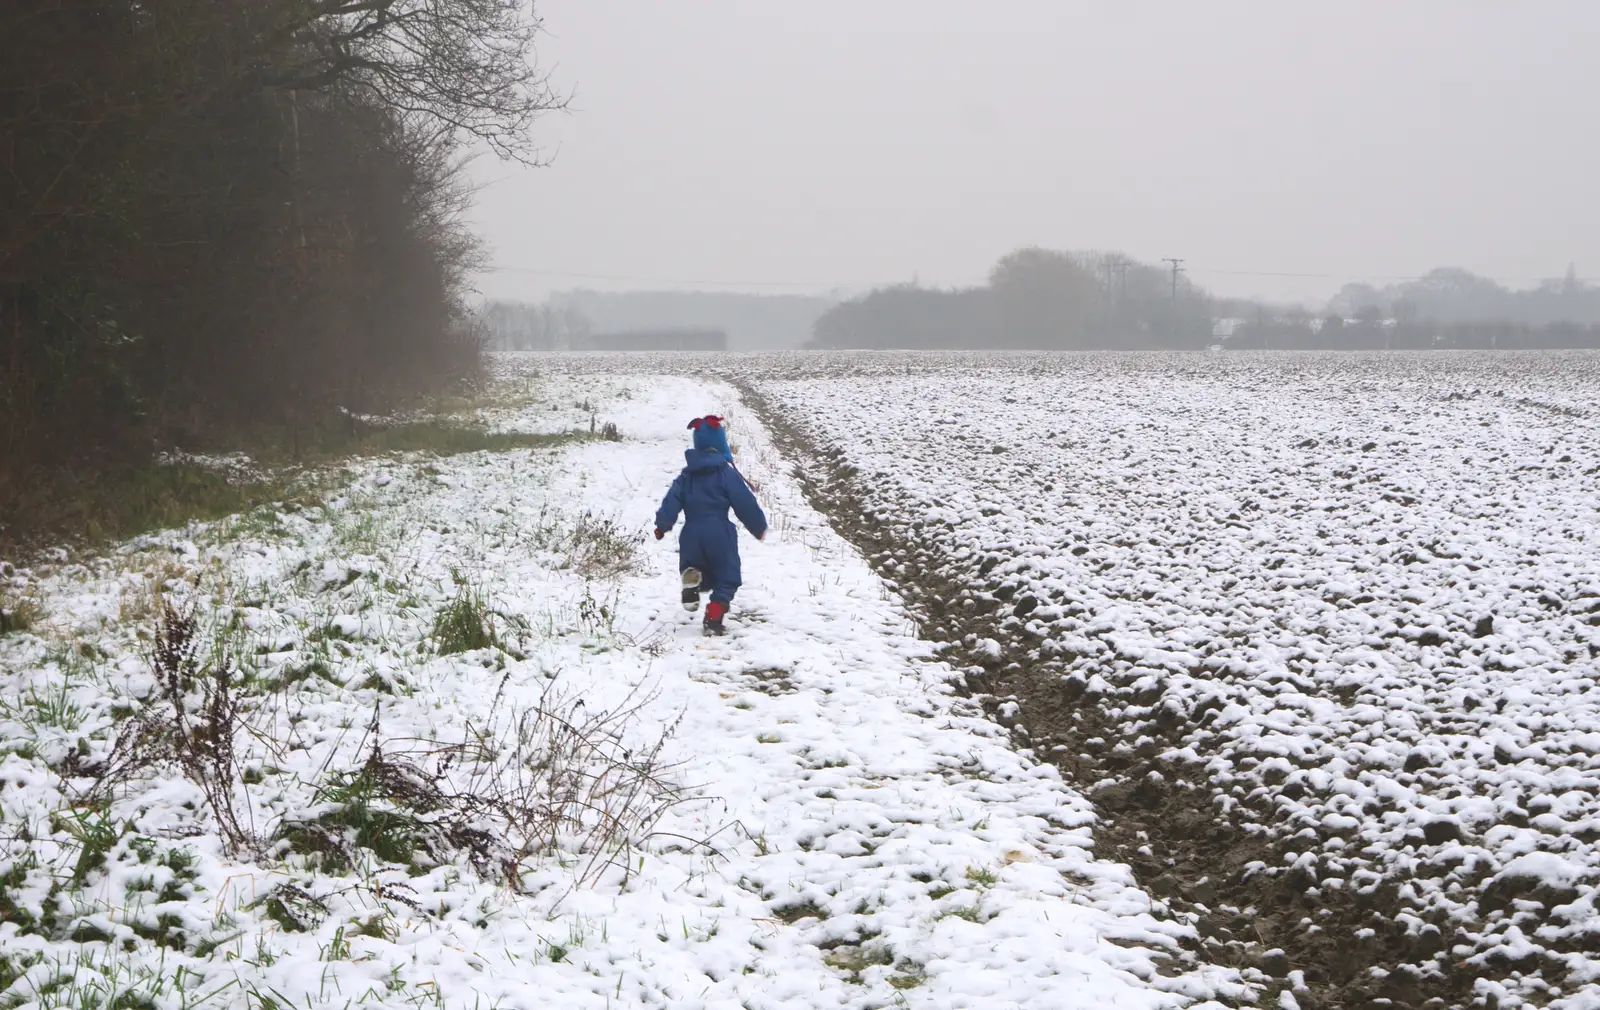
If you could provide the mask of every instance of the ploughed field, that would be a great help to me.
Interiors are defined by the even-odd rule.
[[[1600,356],[1495,354],[1088,356],[855,354],[757,358],[746,363],[753,400],[805,450],[813,489],[924,619],[925,633],[947,639],[1000,720],[1088,780],[1106,819],[1102,835],[1176,911],[1207,923],[1214,955],[1264,967],[1305,1003],[1600,1007],[1600,688]]]

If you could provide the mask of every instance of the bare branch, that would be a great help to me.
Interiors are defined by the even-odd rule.
[[[299,17],[280,29],[296,41],[297,56],[266,75],[270,87],[293,91],[326,91],[346,86],[366,90],[382,104],[406,114],[431,118],[447,127],[454,141],[477,140],[502,157],[538,162],[528,131],[538,115],[566,108],[568,99],[554,89],[548,76],[537,68],[535,46],[542,25],[531,9],[500,0],[331,0],[302,6]]]

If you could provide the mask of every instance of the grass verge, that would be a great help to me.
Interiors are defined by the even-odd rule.
[[[42,469],[26,475],[0,479],[0,558],[17,558],[58,543],[91,546],[125,539],[148,532],[235,514],[269,502],[315,502],[325,486],[317,468],[342,460],[401,452],[422,452],[445,456],[481,451],[499,452],[522,448],[555,446],[596,437],[580,432],[549,434],[491,432],[483,427],[435,419],[413,423],[377,426],[349,420],[308,429],[267,429],[229,439],[256,463],[258,472],[245,476],[230,474],[192,460],[162,463],[153,459],[131,464]]]

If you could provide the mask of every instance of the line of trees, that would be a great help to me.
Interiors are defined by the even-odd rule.
[[[582,346],[594,328],[586,315],[573,306],[559,307],[553,304],[534,304],[511,300],[489,300],[482,308],[479,317],[483,326],[487,348],[500,351],[567,350]]]
[[[37,467],[64,463],[97,465],[141,455],[163,441],[197,444],[218,428],[310,423],[340,406],[369,410],[470,373],[477,365],[478,343],[463,296],[478,249],[460,223],[462,154],[473,144],[532,161],[527,130],[536,114],[561,104],[531,60],[538,24],[530,7],[507,0],[7,0],[0,9],[0,494]]]
[[[1363,283],[1347,284],[1329,304],[1330,311],[1350,319],[1369,312],[1404,323],[1425,319],[1441,323],[1500,323],[1521,327],[1540,327],[1558,324],[1600,324],[1600,288],[1580,281],[1575,268],[1570,266],[1565,277],[1546,280],[1529,290],[1511,290],[1493,280],[1458,268],[1438,268],[1420,278],[1379,288]]]
[[[1225,346],[1231,349],[1355,350],[1489,349],[1512,350],[1600,348],[1600,288],[1582,282],[1571,267],[1563,278],[1547,280],[1528,290],[1514,290],[1460,268],[1438,268],[1419,278],[1378,288],[1361,282],[1346,285],[1329,303],[1327,313],[1317,317],[1302,309],[1283,309],[1237,302],[1217,304],[1217,314],[1227,320]]]
[[[837,300],[826,296],[716,291],[638,291],[616,292],[579,289],[552,294],[549,304],[555,309],[580,312],[591,321],[594,332],[610,332],[634,330],[700,328],[726,331],[730,348],[741,351],[795,349],[808,340],[815,320]]]
[[[938,348],[1093,349],[1201,348],[1212,340],[1212,310],[1206,293],[1163,269],[1113,253],[1077,253],[1027,247],[999,260],[984,287],[948,291],[904,286],[879,289],[832,307],[817,320],[809,348],[933,349]]]
[[[888,349],[1197,349],[1220,341],[1227,349],[1369,350],[1376,349],[1545,349],[1600,348],[1600,288],[1582,283],[1574,271],[1526,291],[1514,291],[1460,269],[1438,269],[1419,279],[1381,289],[1349,284],[1331,302],[1326,315],[1235,299],[1216,299],[1163,268],[1114,253],[1076,253],[1030,248],[1009,254],[995,265],[985,286],[961,289],[926,289],[911,284],[882,288],[834,306],[817,320],[808,347]]]

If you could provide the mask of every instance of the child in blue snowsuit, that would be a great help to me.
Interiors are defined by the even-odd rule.
[[[673,528],[681,511],[685,520],[678,547],[684,607],[692,612],[699,608],[700,594],[709,589],[711,596],[703,621],[706,634],[722,634],[728,607],[742,580],[736,528],[728,517],[729,508],[756,539],[763,539],[767,530],[766,516],[743,478],[734,467],[721,417],[708,416],[690,421],[694,447],[685,451],[686,465],[670,487],[656,515],[655,536],[659,541]]]

